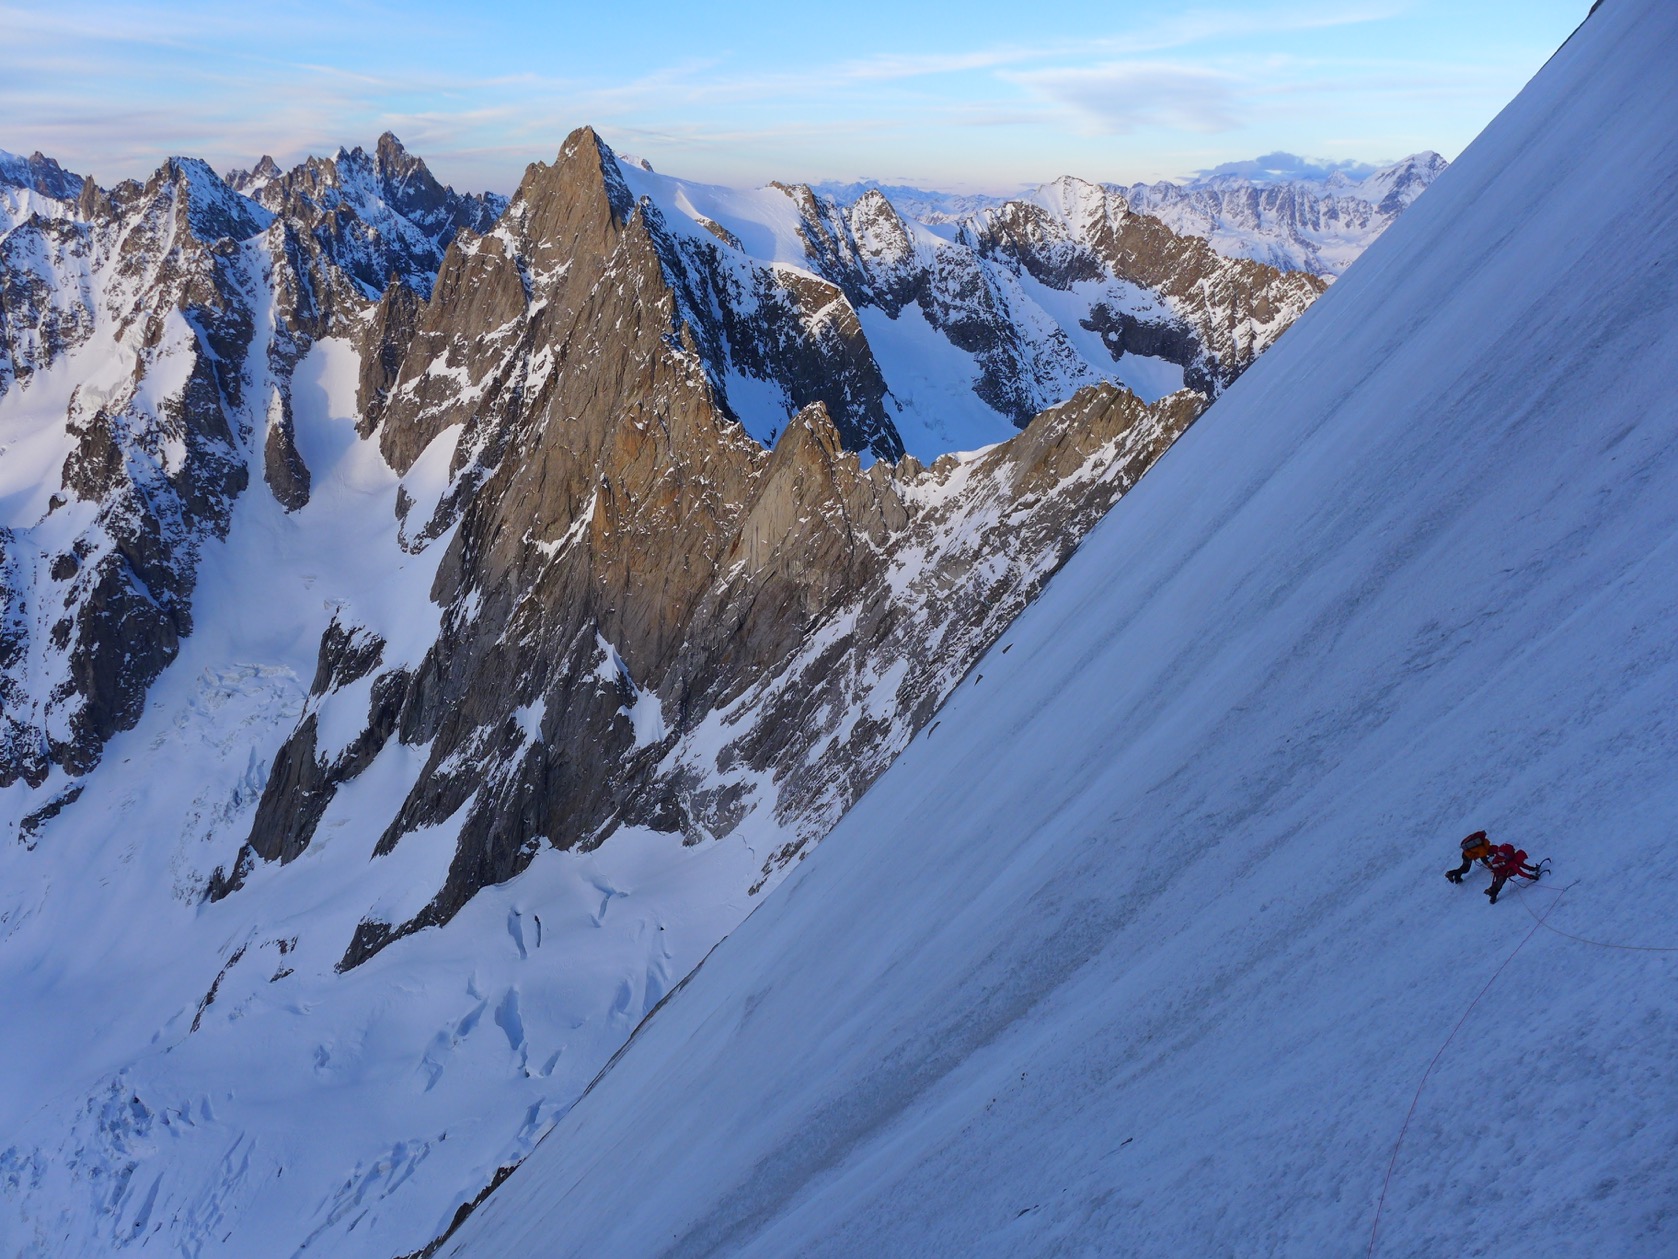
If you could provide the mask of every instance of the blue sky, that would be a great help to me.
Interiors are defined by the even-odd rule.
[[[731,184],[868,177],[962,190],[1005,191],[1066,173],[1117,181],[1175,176],[1276,150],[1336,159],[1389,160],[1429,147],[1454,158],[1586,15],[1587,0],[1357,0],[1188,4],[971,0],[957,7],[855,0],[847,5],[643,3],[637,5],[273,0],[258,7],[192,2],[10,4],[0,0],[0,148],[26,153],[37,148],[105,183],[147,173],[171,152],[204,156],[223,169],[271,153],[283,163],[371,140],[390,128],[456,187],[511,190],[527,161],[550,158],[570,128],[592,122],[613,145],[673,174]]]

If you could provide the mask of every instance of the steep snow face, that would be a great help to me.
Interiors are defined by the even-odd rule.
[[[1217,175],[1181,184],[1166,182],[1115,187],[1136,212],[1156,217],[1177,232],[1206,238],[1221,254],[1257,260],[1281,268],[1338,277],[1448,166],[1439,154],[1424,151],[1355,180],[1338,171],[1325,180],[1259,180],[1233,175]]]
[[[1678,359],[1678,87],[1668,68],[1678,11],[1652,0],[1605,3],[1430,192],[1123,500],[924,732],[775,897],[728,938],[546,1140],[440,1252],[453,1255],[1652,1254],[1671,1252],[1678,924],[1674,698],[1678,693],[1678,415],[1665,366]],[[1478,826],[1556,861],[1553,878],[1498,902],[1442,879],[1461,835]]]

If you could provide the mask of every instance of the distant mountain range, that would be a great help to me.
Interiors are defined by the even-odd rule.
[[[1254,260],[1282,269],[1307,271],[1327,277],[1338,277],[1448,165],[1437,153],[1423,152],[1381,168],[1358,163],[1315,164],[1281,152],[1251,161],[1226,164],[1188,181],[1102,186],[1123,197],[1130,210],[1158,218],[1180,234],[1202,237],[1224,256]],[[877,190],[904,214],[930,224],[957,220],[1006,202],[1010,197],[947,193],[871,181],[831,182],[814,185],[817,191],[848,203]]]

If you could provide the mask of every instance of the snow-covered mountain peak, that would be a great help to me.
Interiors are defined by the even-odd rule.
[[[903,266],[908,264],[916,246],[917,233],[881,191],[870,188],[851,207],[848,220],[861,253],[883,267]]]
[[[275,218],[271,211],[234,190],[208,163],[198,158],[169,157],[145,185],[145,194],[152,197],[165,188],[171,189],[184,207],[187,223],[200,241],[211,243],[221,239],[244,240],[265,230]]]
[[[84,197],[95,197],[98,191],[92,180],[65,170],[55,161],[37,152],[25,158],[0,150],[0,236],[37,213],[45,220],[85,218],[81,203]]]
[[[85,181],[84,177],[65,170],[54,160],[37,151],[25,158],[0,149],[0,187],[34,192],[59,201],[74,202],[79,195]]]
[[[376,196],[404,218],[438,237],[450,227],[482,230],[494,217],[481,212],[476,205],[439,182],[422,159],[408,151],[391,131],[385,131],[378,139],[371,155],[359,146],[347,154],[341,152],[338,160],[341,176],[365,181],[367,196]]]
[[[1437,152],[1425,151],[1413,155],[1371,174],[1355,185],[1354,195],[1376,206],[1383,214],[1394,215],[1411,204],[1449,165]]]
[[[410,151],[392,131],[386,130],[380,134],[375,143],[375,154],[378,167],[388,177],[401,177],[406,174],[423,170],[428,178],[430,173],[424,162]]]
[[[1061,223],[1074,232],[1084,235],[1110,229],[1129,209],[1122,195],[1097,183],[1068,175],[1059,177],[1035,190],[1027,200],[1046,209]]]
[[[254,198],[270,183],[282,176],[284,172],[272,156],[264,154],[252,169],[232,169],[224,177],[229,186],[241,193]]]
[[[954,193],[874,180],[844,182],[829,180],[812,185],[816,192],[832,197],[842,205],[851,205],[872,191],[883,195],[906,216],[928,224],[948,222],[1022,196],[1029,196],[1031,189],[1023,188],[1013,196],[981,193]]]

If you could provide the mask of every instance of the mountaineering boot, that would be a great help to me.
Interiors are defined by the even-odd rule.
[[[1454,884],[1461,884],[1463,880],[1463,876],[1455,870],[1445,872],[1445,877]]]
[[[1497,898],[1496,890],[1489,888],[1485,890],[1484,894],[1488,896],[1490,903],[1495,905]]]

